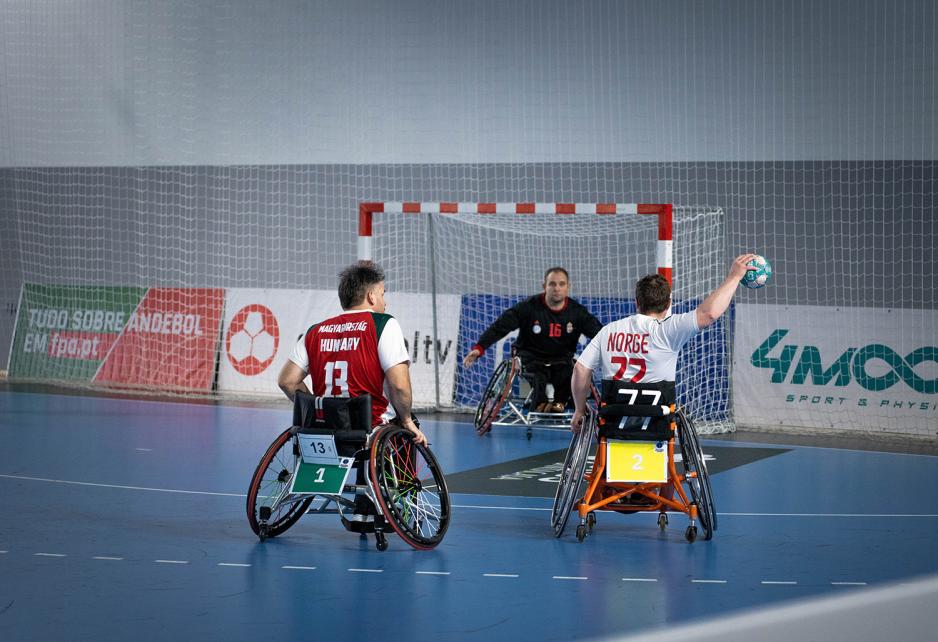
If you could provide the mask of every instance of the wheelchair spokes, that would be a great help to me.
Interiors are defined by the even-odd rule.
[[[294,471],[299,460],[299,451],[290,430],[285,430],[270,446],[257,467],[251,481],[247,498],[247,514],[249,523],[254,533],[262,539],[279,535],[291,527],[306,511],[312,501],[312,497],[288,497]]]
[[[370,473],[378,506],[390,525],[406,543],[417,549],[427,549],[435,547],[442,539],[449,525],[450,513],[449,499],[443,476],[438,464],[430,451],[425,447],[415,443],[410,432],[400,427],[390,426],[380,430],[373,440]]]

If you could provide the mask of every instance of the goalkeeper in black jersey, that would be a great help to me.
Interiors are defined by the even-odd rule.
[[[493,344],[513,330],[520,330],[514,345],[516,353],[520,358],[525,372],[531,375],[535,381],[530,409],[541,412],[563,412],[571,396],[570,385],[575,351],[581,334],[591,340],[603,326],[585,307],[569,297],[569,275],[564,267],[552,267],[545,273],[542,293],[524,300],[502,313],[491,326],[486,329],[462,362],[468,368]],[[549,402],[545,388],[550,382],[554,389],[553,403]]]

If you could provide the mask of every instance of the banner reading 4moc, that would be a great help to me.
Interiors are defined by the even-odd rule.
[[[224,289],[190,288],[153,288],[98,286],[58,286],[25,284],[22,291],[9,366],[10,379],[86,382],[110,385],[167,389],[210,390],[215,369],[216,347],[224,299]]]

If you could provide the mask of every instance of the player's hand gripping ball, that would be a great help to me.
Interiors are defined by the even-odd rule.
[[[758,255],[746,264],[758,268],[754,270],[748,270],[744,277],[741,279],[741,283],[748,288],[753,289],[757,289],[765,286],[772,276],[772,269],[771,265],[764,257]]]

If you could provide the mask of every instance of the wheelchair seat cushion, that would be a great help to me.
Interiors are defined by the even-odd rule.
[[[671,413],[675,398],[674,382],[637,383],[622,381],[602,380],[602,395],[599,413],[600,420],[599,433],[602,437],[625,440],[661,441],[670,439],[673,435],[671,428]]]
[[[363,447],[371,430],[371,398],[368,394],[351,398],[321,397],[298,391],[294,398],[293,431],[305,434],[330,434],[334,436],[339,453],[346,456]]]

